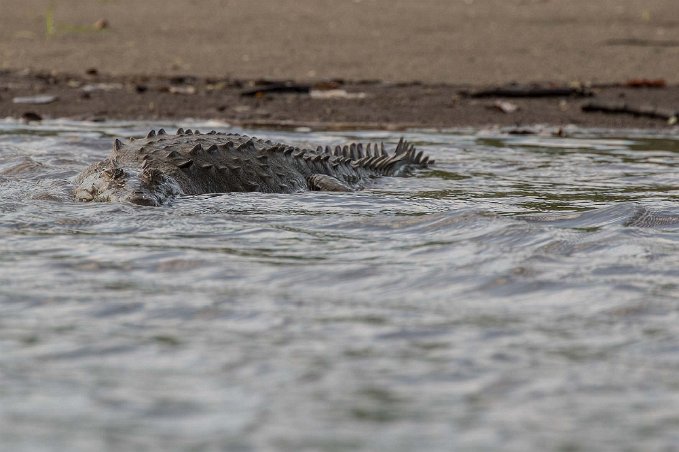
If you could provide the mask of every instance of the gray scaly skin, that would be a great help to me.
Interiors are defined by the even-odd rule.
[[[232,133],[225,134],[212,131],[204,135],[197,131],[179,129],[174,136],[161,129],[156,133],[153,129],[144,139],[132,139],[125,143],[115,139],[112,153],[107,159],[89,166],[76,179],[75,198],[82,201],[124,201],[136,204],[158,206],[178,195],[232,192],[292,193],[308,190],[349,191],[362,189],[374,178],[382,176],[399,176],[407,174],[414,168],[427,168],[433,161],[402,139],[393,153],[385,152],[384,147],[356,144],[332,149],[328,147],[309,150]]]

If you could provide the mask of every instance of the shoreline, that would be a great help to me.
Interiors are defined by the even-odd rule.
[[[134,2],[130,0],[79,2],[76,7],[50,0],[6,0],[0,22],[0,69],[30,68],[40,70],[80,73],[91,66],[106,74],[192,74],[203,77],[226,77],[246,80],[261,77],[302,81],[323,80],[339,77],[348,80],[370,79],[382,81],[492,85],[513,81],[604,82],[636,78],[663,79],[672,84],[679,84],[679,33],[675,0],[618,0],[611,2],[536,0],[430,0],[421,3],[408,0],[299,0],[294,2],[227,0]]]
[[[560,84],[480,86],[414,82],[392,83],[374,80],[359,81],[331,80],[312,82],[231,79],[188,75],[111,75],[89,70],[82,74],[17,70],[0,70],[0,116],[28,120],[65,118],[79,120],[153,120],[214,119],[238,126],[260,128],[288,128],[303,127],[333,130],[371,129],[400,130],[411,128],[513,127],[517,129],[541,125],[559,128],[568,126],[608,128],[671,129],[676,119],[620,113],[583,111],[583,107],[596,103],[642,107],[641,112],[674,112],[679,103],[679,87],[647,80],[570,87]]]

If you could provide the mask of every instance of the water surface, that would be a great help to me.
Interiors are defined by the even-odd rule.
[[[37,126],[0,122],[0,448],[13,451],[170,450],[408,451],[413,450],[678,450],[679,430],[679,222],[639,228],[632,220],[647,211],[679,216],[677,174],[679,138],[638,132],[570,130],[568,137],[508,135],[500,131],[412,132],[405,135],[436,160],[437,166],[410,178],[386,178],[358,193],[303,193],[290,195],[243,193],[183,197],[163,208],[74,202],[70,180],[88,164],[107,156],[114,136],[144,135],[148,125],[52,122]],[[393,145],[400,135],[383,132],[326,133],[257,131],[257,136],[314,146],[355,140],[382,140]],[[234,130],[200,123],[200,129]],[[152,124],[168,128],[193,124]]]

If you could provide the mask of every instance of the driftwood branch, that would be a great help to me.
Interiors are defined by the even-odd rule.
[[[624,102],[614,101],[593,101],[582,106],[582,111],[587,112],[599,112],[611,114],[626,114],[643,117],[662,119],[668,121],[676,121],[679,111],[650,105],[631,105]]]
[[[594,95],[591,91],[585,88],[579,87],[557,86],[527,85],[506,85],[508,86],[496,87],[473,91],[465,91],[461,92],[462,95],[473,98],[503,97],[518,98],[533,98],[556,97],[588,97]]]

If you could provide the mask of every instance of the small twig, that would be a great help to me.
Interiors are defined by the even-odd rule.
[[[307,84],[303,84],[284,82],[275,82],[264,86],[260,86],[242,91],[240,95],[248,97],[259,96],[272,93],[300,93],[307,94],[310,92],[311,86]]]

